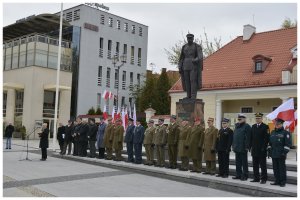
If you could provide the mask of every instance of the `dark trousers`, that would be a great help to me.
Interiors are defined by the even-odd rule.
[[[248,162],[247,151],[246,153],[242,153],[238,152],[235,154],[236,158],[236,176],[239,177],[243,177],[248,178]]]
[[[195,70],[184,70],[183,72],[186,89],[188,99],[189,98],[196,98],[197,90],[198,86],[197,85],[197,78],[200,78],[201,80],[201,74],[198,77],[197,70],[198,69],[193,69]],[[201,72],[201,70],[200,69],[200,74]],[[194,65],[193,68],[195,68]],[[202,81],[200,80],[199,80],[200,82]]]
[[[78,156],[79,154],[79,144],[78,140],[74,140],[74,145],[73,154],[74,156]]]
[[[42,159],[47,159],[47,148],[41,148],[42,155]]]
[[[96,157],[96,149],[95,145],[96,141],[91,141],[90,139],[89,143],[90,153],[90,157],[94,157],[92,158]]]
[[[219,171],[219,175],[227,175],[228,177],[229,173],[229,152],[223,151],[218,151],[218,159]]]
[[[266,161],[266,157],[264,156],[253,156],[252,159],[253,167],[254,179],[258,180],[262,180],[267,181],[267,172]],[[259,173],[259,172],[259,168],[261,168],[261,177]]]
[[[169,159],[169,163],[170,167],[177,167],[177,145],[171,144],[173,145],[168,145],[168,151]]]
[[[138,144],[134,144],[134,148],[135,160],[136,163],[142,163],[142,143],[136,143]]]
[[[85,157],[86,155],[87,157],[87,150],[88,142],[84,140],[80,141],[79,142],[78,148],[79,156]]]
[[[101,159],[105,158],[104,157],[105,148],[100,148],[98,149],[99,151],[99,158]]]
[[[62,154],[65,155],[66,154],[66,150],[68,146],[68,155],[72,154],[71,153],[72,147],[72,141],[68,140],[69,141],[65,140],[63,148],[63,150]]]
[[[133,153],[133,143],[126,143],[127,152],[128,158],[128,162],[134,162]]]
[[[286,169],[285,158],[272,158],[273,169],[275,180],[276,183],[281,184],[285,184],[286,182]]]

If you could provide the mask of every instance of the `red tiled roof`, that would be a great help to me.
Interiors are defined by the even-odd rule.
[[[289,63],[291,59],[291,54],[290,49],[297,45],[297,28],[289,28],[287,29],[282,29],[265,32],[257,33],[254,34],[249,41],[243,41],[243,37],[240,36],[230,42],[204,60],[204,65],[202,75],[203,90],[227,89],[240,88],[256,87],[281,85],[281,74],[282,70],[289,66]],[[252,58],[257,55],[262,55],[268,58],[272,59],[263,73],[253,73],[254,63]],[[181,78],[170,88],[169,92],[182,92]]]

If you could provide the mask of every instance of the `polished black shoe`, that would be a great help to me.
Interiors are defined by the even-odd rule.
[[[228,178],[228,175],[223,175],[222,178]]]
[[[285,183],[281,183],[280,186],[281,187],[285,187]]]
[[[216,177],[222,177],[224,175],[218,174],[217,173]]]
[[[233,179],[240,179],[242,178],[238,176],[234,176],[234,177],[231,178]]]
[[[276,182],[272,182],[272,183],[269,184],[271,185],[278,185],[280,184]]]
[[[266,184],[266,180],[262,180],[261,179],[260,184]]]
[[[245,181],[249,178],[246,177],[241,177],[241,181]]]
[[[191,172],[193,173],[198,171],[194,170],[190,170],[190,172]]]
[[[205,172],[201,173],[206,175],[207,174],[211,174],[208,172]]]
[[[181,168],[178,170],[183,171],[188,171],[188,169]]]
[[[249,182],[260,182],[260,180],[258,179],[254,179]]]

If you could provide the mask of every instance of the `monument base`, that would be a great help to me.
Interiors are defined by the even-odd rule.
[[[187,118],[190,123],[193,123],[195,118],[199,118],[201,120],[201,124],[204,124],[204,103],[202,99],[180,99],[179,102],[176,102],[176,114],[178,118],[178,119]]]

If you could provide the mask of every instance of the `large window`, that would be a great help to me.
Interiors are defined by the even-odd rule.
[[[96,107],[99,108],[101,107],[101,93],[97,93],[97,103]]]
[[[126,71],[123,71],[122,78],[122,89],[125,90],[126,88]]]
[[[99,66],[98,69],[98,86],[101,86],[102,84],[102,66]]]
[[[141,48],[138,48],[138,66],[141,66]]]
[[[110,80],[111,68],[107,68],[106,82],[106,87],[110,88],[108,87],[110,87]]]
[[[131,46],[131,64],[134,64],[134,46]]]
[[[52,91],[44,91],[44,95],[43,110],[43,117],[52,118],[54,118],[55,110],[55,96],[56,92]],[[58,115],[59,117],[59,113],[58,111]],[[58,100],[60,99],[59,97]],[[59,107],[58,110],[59,112]],[[59,106],[59,103],[58,104]]]
[[[6,52],[5,63],[5,70],[7,70],[11,69],[12,55],[12,48],[10,46],[11,43],[8,43],[6,47],[6,51],[4,52]],[[11,48],[8,48],[9,47]]]
[[[128,23],[125,22],[124,25],[124,31],[127,32],[128,32]]]
[[[130,81],[129,88],[132,92],[133,88],[133,72],[130,72]]]
[[[19,116],[23,115],[23,105],[24,95],[24,91],[20,90],[16,90],[15,97],[15,116]]]
[[[109,17],[108,23],[109,27],[113,27],[113,18]]]
[[[139,88],[140,86],[140,74],[137,74],[137,84]]]
[[[121,26],[120,23],[121,25],[120,20],[117,20],[117,21],[116,25],[117,23],[116,28],[120,30]]]
[[[131,33],[134,34],[135,34],[135,25],[132,25],[131,28]]]
[[[106,16],[102,15],[101,14],[100,23],[104,25],[105,23],[105,17]]]
[[[117,69],[115,69],[115,84],[114,88],[117,89],[119,88],[119,70]]]
[[[114,53],[118,56],[119,56],[119,52],[120,46],[119,48],[120,44],[119,42],[116,42],[116,53]]]
[[[104,46],[103,42],[104,42],[102,37],[100,37],[99,46],[100,46],[99,53],[99,57],[101,57],[102,59],[103,55],[103,44]]]
[[[241,109],[241,113],[253,113],[253,107],[242,107]]]
[[[76,10],[74,12],[74,21],[77,20],[81,19],[80,18],[80,9]]]
[[[112,41],[110,40],[108,40],[108,51],[107,58],[110,59],[111,59],[111,55],[112,45]]]
[[[256,61],[255,64],[255,72],[262,72],[262,61]]]
[[[3,117],[6,117],[6,113],[7,101],[7,92],[4,92],[3,95]]]

